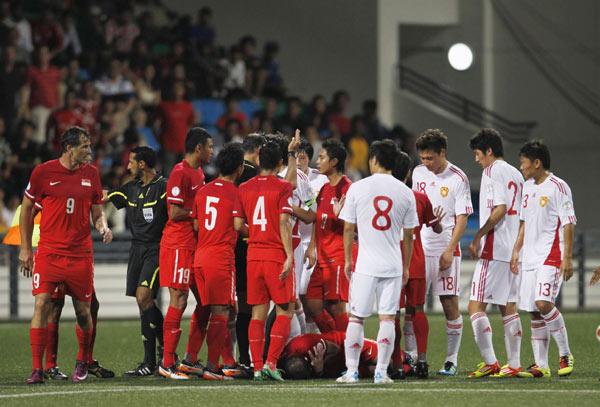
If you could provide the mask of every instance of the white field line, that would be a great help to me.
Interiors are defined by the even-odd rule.
[[[358,393],[363,392],[407,392],[422,393],[426,392],[443,393],[449,392],[456,393],[527,393],[554,394],[571,393],[600,394],[600,390],[569,389],[520,389],[516,390],[508,389],[450,389],[446,388],[442,389],[413,389],[402,387],[391,388],[374,385],[367,387],[358,387],[351,385],[332,385],[316,387],[290,386],[279,385],[265,386],[264,385],[254,386],[229,385],[223,386],[182,386],[152,387],[138,386],[66,391],[53,391],[34,393],[23,393],[4,395],[0,395],[0,399],[25,398],[53,395],[79,395],[101,393],[118,393],[136,391],[141,391],[145,392],[154,391],[160,391],[160,392],[177,390],[210,391],[232,390],[268,392],[272,391],[279,392],[354,392]]]

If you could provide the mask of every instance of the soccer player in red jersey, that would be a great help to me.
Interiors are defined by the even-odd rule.
[[[428,365],[426,361],[426,356],[429,325],[424,309],[426,291],[425,272],[425,260],[420,235],[421,225],[413,229],[414,238],[413,249],[409,271],[409,276],[406,286],[402,289],[400,307],[406,309],[405,320],[410,319],[415,333],[411,333],[416,337],[416,346],[417,354],[415,372],[418,378],[428,378]],[[440,223],[445,215],[442,208],[438,206],[433,210],[431,202],[425,194],[413,190],[416,200],[416,205],[419,224],[429,226],[437,233],[441,233],[442,229]],[[402,331],[400,325],[401,312],[397,312],[395,322],[396,335],[392,357],[392,366],[402,377],[404,373],[402,352],[400,344]],[[394,177],[403,182],[407,183],[410,173],[411,159],[405,152],[401,151],[393,172]],[[405,343],[408,342],[405,336]],[[393,374],[392,378],[396,378]]]
[[[259,175],[239,186],[240,203],[237,216],[247,220],[249,231],[247,261],[247,301],[252,307],[252,318],[249,328],[249,339],[254,368],[254,380],[270,379],[282,381],[281,373],[276,368],[277,362],[289,336],[291,320],[294,311],[295,295],[295,279],[292,269],[293,265],[292,232],[290,217],[292,213],[292,185],[276,176],[282,163],[280,148],[275,141],[267,141],[262,147],[259,153],[261,171]],[[265,364],[262,357],[265,338],[265,322],[269,309],[270,300],[275,303],[277,316],[271,332],[267,359]]]
[[[226,145],[220,152],[216,159],[216,165],[219,170],[219,177],[201,189],[196,195],[192,212],[194,227],[198,232],[198,242],[194,257],[194,276],[203,305],[210,306],[211,315],[206,337],[208,348],[207,364],[203,375],[204,379],[224,380],[225,376],[218,371],[219,358],[223,347],[228,345],[223,342],[228,333],[228,318],[231,306],[235,306],[235,269],[234,250],[238,235],[234,226],[234,219],[238,229],[247,231],[242,218],[238,217],[235,207],[240,205],[238,192],[234,183],[243,171],[244,154],[240,143],[232,143]],[[235,359],[227,360],[223,359],[224,368],[235,367]]]
[[[186,153],[184,159],[173,168],[167,186],[167,203],[169,216],[161,242],[159,263],[161,287],[169,287],[170,303],[163,325],[164,347],[163,360],[159,368],[159,375],[175,379],[189,379],[188,375],[180,371],[175,364],[175,352],[182,332],[180,326],[182,315],[187,305],[187,301],[190,287],[199,304],[194,311],[195,315],[202,312],[200,297],[194,283],[192,272],[193,257],[197,242],[193,226],[193,220],[190,215],[196,193],[204,185],[204,175],[200,166],[209,162],[213,152],[213,143],[211,135],[203,128],[195,127],[188,131],[185,144]],[[180,370],[202,375],[202,370],[193,360],[181,365]]]
[[[91,233],[89,224],[90,214],[95,227],[102,235],[105,243],[112,241],[112,233],[108,226],[101,207],[103,197],[99,174],[96,168],[87,164],[91,159],[91,144],[87,131],[73,126],[62,135],[62,154],[59,159],[49,161],[36,167],[33,172],[23,200],[20,218],[21,248],[19,256],[23,273],[32,278],[35,303],[30,332],[33,361],[33,372],[27,383],[32,384],[43,382],[42,362],[48,335],[48,319],[47,308],[57,284],[64,283],[72,294],[77,320],[77,334],[79,349],[73,381],[87,380],[88,370],[87,362],[93,326],[90,308],[90,303],[93,291],[93,259]],[[40,226],[40,241],[34,258],[32,251],[33,211],[34,204],[45,211]]]
[[[337,217],[343,205],[346,193],[352,182],[343,174],[347,153],[342,143],[336,140],[327,140],[323,144],[318,156],[317,165],[320,172],[328,177],[329,181],[321,189],[316,199],[317,209],[317,217],[313,227],[313,235],[305,256],[309,261],[309,268],[316,264],[310,279],[306,295],[308,311],[322,333],[334,330],[345,331],[348,324],[348,317],[346,311],[349,283],[344,273],[344,257],[343,234],[344,222]]]

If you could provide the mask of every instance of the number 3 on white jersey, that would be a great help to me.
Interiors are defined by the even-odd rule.
[[[217,214],[217,208],[210,205],[219,203],[219,198],[210,196],[207,196],[206,200],[206,204],[205,213],[207,217],[205,220],[205,226],[206,230],[213,230],[215,226]],[[209,214],[210,218],[208,216]]]
[[[265,216],[265,209],[264,196],[259,196],[254,212],[252,221],[254,225],[260,225],[261,231],[266,231],[267,220]]]

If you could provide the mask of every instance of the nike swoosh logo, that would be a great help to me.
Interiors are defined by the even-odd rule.
[[[198,188],[197,184],[196,186],[194,186],[193,185],[192,190],[196,190],[194,189]]]
[[[92,294],[85,294],[85,298],[89,298],[91,295]]]
[[[55,182],[50,182],[50,186],[52,186],[60,183],[62,181],[59,181]]]

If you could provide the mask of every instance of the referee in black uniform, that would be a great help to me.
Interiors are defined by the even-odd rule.
[[[166,200],[167,179],[154,170],[157,158],[156,152],[149,146],[139,146],[132,149],[129,158],[128,169],[135,179],[109,192],[107,196],[117,209],[126,208],[127,223],[132,235],[132,241],[127,272],[127,280],[126,295],[136,298],[140,310],[142,339],[145,353],[144,361],[136,368],[124,373],[124,376],[152,376],[157,366],[156,355],[156,340],[162,348],[163,342],[163,316],[155,301],[159,286],[159,249],[163,230],[168,219]]]
[[[251,308],[247,303],[247,279],[246,275],[247,253],[248,246],[245,239],[240,237],[237,242],[235,249],[236,283],[236,289],[238,300],[238,312],[236,324],[236,332],[239,350],[239,363],[245,368],[249,368],[251,363],[249,353],[248,329],[251,318]],[[258,158],[260,149],[265,140],[262,135],[252,134],[245,137],[242,146],[244,153],[244,168],[242,173],[236,182],[236,187],[259,174]]]

